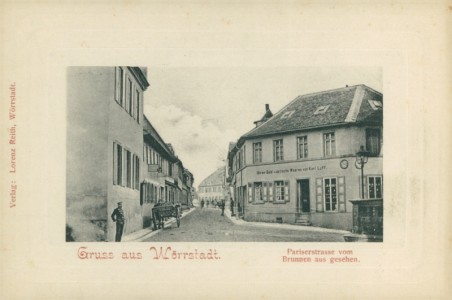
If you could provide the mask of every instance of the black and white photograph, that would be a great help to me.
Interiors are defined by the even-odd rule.
[[[67,182],[66,241],[87,242],[111,241],[176,242],[307,242],[383,241],[383,100],[381,68],[358,67],[238,68],[177,68],[116,66],[112,67],[84,67],[67,67]]]

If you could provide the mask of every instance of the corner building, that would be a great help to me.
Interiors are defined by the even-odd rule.
[[[122,201],[126,219],[124,235],[143,228],[140,201],[141,155],[143,147],[143,94],[149,85],[146,76],[146,69],[137,67],[68,67],[67,72],[68,93],[67,98],[67,155],[66,198],[66,225],[72,232],[71,240],[87,242],[92,241],[114,241],[115,233],[115,224],[109,216],[117,206],[117,202]]]
[[[67,67],[67,143],[66,174],[66,241],[84,242],[105,241],[114,241],[116,225],[110,217],[118,202],[122,201],[125,217],[124,234],[129,234],[149,226],[152,220],[152,208],[159,201],[181,204],[184,209],[191,207],[191,195],[193,176],[183,165],[182,161],[176,156],[173,147],[165,142],[143,113],[143,105],[144,93],[150,85],[147,79],[147,68],[119,66],[117,67]]]
[[[362,84],[333,90],[299,96],[274,115],[268,118],[268,105],[263,118],[256,123],[256,128],[242,136],[228,154],[228,181],[233,190],[239,213],[247,221],[279,222],[351,230],[353,225],[353,204],[348,200],[365,199],[383,199],[382,141],[383,127],[383,98],[381,93]],[[364,177],[362,182],[360,166],[355,166],[356,154],[362,145],[369,153],[368,161],[364,167]]]

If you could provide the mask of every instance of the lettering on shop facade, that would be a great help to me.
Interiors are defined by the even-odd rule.
[[[299,168],[292,168],[273,170],[269,170],[257,171],[257,175],[261,175],[278,174],[290,173],[305,172],[317,171],[326,170],[326,166],[324,165],[320,165],[322,166],[314,166]]]

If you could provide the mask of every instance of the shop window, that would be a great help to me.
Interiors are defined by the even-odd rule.
[[[329,132],[331,133],[324,133],[323,137],[324,143],[324,156],[331,156],[335,155],[335,133],[333,132]]]
[[[368,176],[368,198],[371,199],[381,199],[382,197],[382,177],[380,176]]]
[[[273,140],[274,160],[275,162],[284,160],[283,149],[283,139]]]
[[[308,158],[308,147],[307,136],[300,136],[302,137],[297,137],[297,155],[298,159]]]

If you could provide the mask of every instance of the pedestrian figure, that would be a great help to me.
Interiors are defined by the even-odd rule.
[[[224,216],[225,205],[225,201],[223,200],[221,200],[220,204],[221,212],[221,216]]]
[[[204,200],[201,200],[201,208],[203,208],[205,203]]]
[[[124,212],[122,208],[122,202],[118,202],[117,204],[118,206],[113,212],[111,216],[113,222],[116,222],[116,231],[115,242],[121,242],[124,226],[125,221],[125,217]]]

